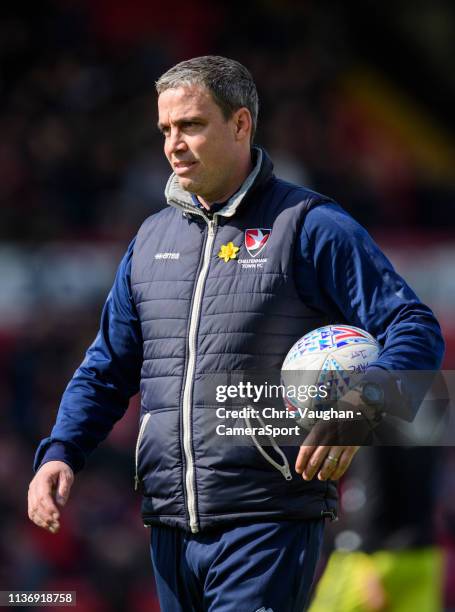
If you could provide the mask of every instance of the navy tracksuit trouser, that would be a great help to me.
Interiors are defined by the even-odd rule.
[[[162,612],[302,612],[307,605],[315,570],[321,547],[324,523],[323,519],[303,521],[269,521],[213,530],[199,534],[191,534],[175,528],[154,525],[151,530],[151,555],[159,599]]]

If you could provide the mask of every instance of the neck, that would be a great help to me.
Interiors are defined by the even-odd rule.
[[[227,201],[231,196],[237,192],[252,170],[253,166],[251,158],[251,154],[250,153],[246,159],[245,157],[244,163],[240,166],[227,187],[218,195],[215,197],[196,195],[199,201],[205,209],[209,210],[213,204]]]

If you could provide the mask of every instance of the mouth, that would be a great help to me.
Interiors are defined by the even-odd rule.
[[[196,161],[181,161],[173,163],[173,168],[175,173],[180,176],[186,173],[192,169],[197,163]]]

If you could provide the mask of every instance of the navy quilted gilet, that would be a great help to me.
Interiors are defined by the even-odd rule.
[[[189,206],[170,201],[171,206],[147,219],[140,229],[135,244],[132,267],[132,292],[141,323],[143,339],[143,362],[141,382],[141,425],[137,448],[137,476],[143,496],[143,517],[146,524],[163,523],[195,532],[218,524],[269,517],[292,519],[314,518],[336,509],[336,490],[333,482],[305,481],[292,470],[298,448],[287,447],[282,450],[291,467],[292,478],[288,480],[260,454],[256,447],[221,444],[212,430],[215,403],[207,400],[207,380],[215,375],[235,371],[279,370],[287,351],[300,336],[330,321],[303,304],[294,284],[294,255],[302,222],[309,207],[322,201],[322,196],[279,180],[272,173],[272,165],[263,152],[257,175],[233,214],[223,215],[224,208],[211,220]],[[270,235],[259,251],[248,250],[245,238],[246,231],[256,229]],[[239,248],[234,257],[225,261],[219,255],[221,247],[230,243]]]

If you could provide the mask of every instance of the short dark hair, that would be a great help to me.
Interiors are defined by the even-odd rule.
[[[171,68],[160,77],[156,83],[156,90],[159,95],[168,89],[172,89],[183,86],[200,85],[206,87],[221,110],[225,119],[229,119],[236,110],[245,106],[249,111],[252,118],[252,127],[251,140],[253,140],[257,125],[258,109],[258,96],[256,86],[250,73],[242,64],[235,60],[219,56],[210,55],[193,58],[179,63]]]

